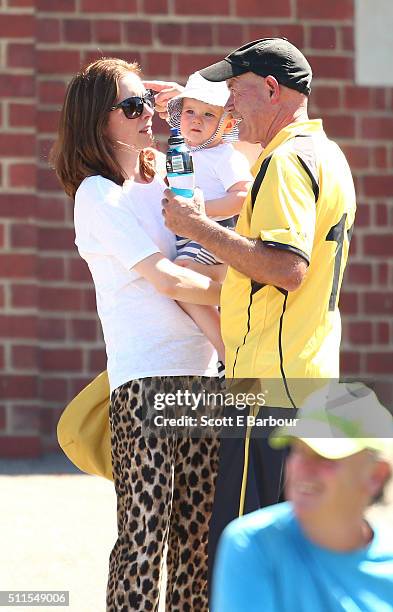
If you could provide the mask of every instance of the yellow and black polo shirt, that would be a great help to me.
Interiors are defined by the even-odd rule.
[[[221,305],[222,332],[226,350],[226,375],[230,378],[278,378],[284,381],[297,378],[329,378],[338,376],[341,329],[340,317],[337,304],[344,270],[346,264],[356,205],[354,187],[350,169],[340,148],[326,137],[320,119],[290,124],[278,133],[264,150],[253,169],[254,182],[244,204],[235,230],[240,234],[252,238],[259,238],[271,248],[286,250],[299,254],[309,263],[306,277],[298,290],[289,292],[274,286],[260,285],[230,266],[223,286]],[[289,382],[284,407],[294,405]]]

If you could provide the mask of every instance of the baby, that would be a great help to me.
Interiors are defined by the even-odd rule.
[[[193,156],[196,187],[200,188],[204,194],[206,213],[220,224],[233,229],[252,179],[247,158],[233,147],[231,141],[237,140],[237,121],[223,109],[229,97],[229,90],[224,82],[208,82],[197,72],[190,76],[182,93],[168,101],[169,122],[172,126],[179,128]],[[177,255],[176,263],[191,268],[216,280],[221,280],[227,268],[210,252],[197,243],[186,238],[177,237]],[[224,362],[224,348],[220,333],[219,315],[216,309],[212,307],[181,304],[217,349],[220,361]]]

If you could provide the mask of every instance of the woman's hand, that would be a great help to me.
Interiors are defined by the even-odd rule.
[[[167,105],[169,100],[174,97],[178,95],[183,91],[184,87],[179,84],[175,82],[169,82],[157,80],[153,81],[143,81],[145,87],[154,91],[157,92],[155,96],[156,111],[162,119],[168,120]]]

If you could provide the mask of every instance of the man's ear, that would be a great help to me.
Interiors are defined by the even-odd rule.
[[[269,94],[270,98],[273,103],[277,103],[279,99],[280,91],[279,83],[275,77],[271,75],[268,75],[265,79],[265,83],[269,90]]]
[[[390,465],[387,461],[382,460],[378,460],[374,466],[372,473],[370,477],[369,485],[371,494],[373,497],[379,494],[383,489],[385,485],[392,475],[392,469]]]
[[[224,131],[224,133],[228,133],[229,132],[233,129],[237,122],[236,121],[234,118],[228,118],[226,121],[226,125]]]

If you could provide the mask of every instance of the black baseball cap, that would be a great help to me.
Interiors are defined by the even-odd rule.
[[[270,75],[274,76],[280,84],[309,96],[311,90],[312,70],[310,65],[303,54],[285,38],[265,38],[250,42],[232,52],[220,61],[199,71],[205,79],[215,82],[223,81],[248,72],[252,72],[263,77]]]

